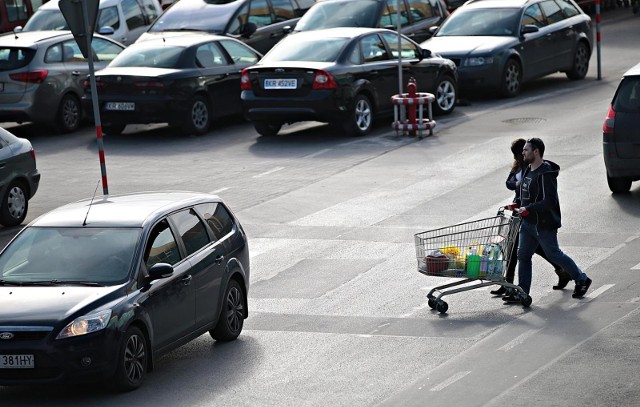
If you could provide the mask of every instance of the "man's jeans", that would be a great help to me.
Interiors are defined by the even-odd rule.
[[[550,261],[558,265],[569,274],[572,279],[577,282],[583,282],[588,277],[577,266],[571,258],[562,252],[558,245],[557,236],[557,229],[545,229],[539,228],[535,225],[522,220],[519,236],[518,259],[518,269],[519,279],[518,284],[528,295],[530,291],[532,275],[532,257],[538,245],[541,246]]]

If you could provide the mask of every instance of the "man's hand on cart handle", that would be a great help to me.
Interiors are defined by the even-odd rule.
[[[504,209],[512,211],[515,211],[519,206],[520,205],[516,203],[512,203],[507,205],[506,206],[505,204]]]
[[[524,217],[528,216],[529,212],[526,208],[527,207],[521,207],[516,210],[519,214],[520,216]]]

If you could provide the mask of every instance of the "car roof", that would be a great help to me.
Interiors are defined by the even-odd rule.
[[[635,76],[640,75],[640,63],[637,64],[624,73],[623,77],[631,76]]]
[[[329,28],[318,30],[296,32],[293,36],[302,38],[308,36],[322,38],[351,38],[374,32],[389,32],[394,34],[397,32],[382,28],[358,27],[337,27],[335,28]]]
[[[59,0],[51,0],[39,6],[38,10],[54,10],[59,9]],[[116,5],[122,1],[123,0],[99,0],[99,9],[108,7]]]
[[[155,222],[159,219],[168,214],[185,207],[208,202],[223,202],[218,196],[209,194],[184,191],[151,191],[128,194],[100,196],[93,199],[86,199],[62,206],[44,214],[31,222],[28,226],[37,227],[142,227],[146,224]],[[86,219],[86,225],[82,225]]]
[[[55,38],[62,38],[66,36],[73,38],[70,31],[48,30],[46,31],[27,31],[15,33],[11,32],[0,35],[0,44],[5,45],[20,46],[25,47],[33,45],[39,42]]]
[[[534,3],[539,0],[469,0],[459,8],[520,8],[529,3]]]

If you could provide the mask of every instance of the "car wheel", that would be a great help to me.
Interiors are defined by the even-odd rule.
[[[434,91],[435,101],[435,105],[432,107],[435,113],[444,115],[449,114],[454,110],[457,98],[457,93],[454,81],[450,76],[445,75],[438,79],[436,90]]]
[[[261,135],[267,137],[272,137],[277,135],[280,130],[282,126],[281,124],[270,122],[254,122],[254,127],[257,132]]]
[[[519,94],[521,87],[522,75],[522,71],[520,65],[517,61],[513,59],[509,59],[506,64],[504,68],[502,79],[501,90],[501,94],[505,97],[514,97]]]
[[[355,97],[352,109],[346,122],[343,123],[343,130],[348,135],[363,136],[367,134],[372,130],[373,124],[373,109],[370,100],[365,96],[360,94]]]
[[[63,133],[69,133],[74,131],[80,127],[81,115],[82,111],[78,98],[71,94],[67,94],[63,98],[60,104],[56,121],[57,130]]]
[[[590,57],[588,48],[583,42],[579,42],[577,46],[574,57],[574,63],[572,69],[566,73],[567,77],[572,80],[576,80],[583,79],[586,75],[588,70]]]
[[[16,226],[23,222],[26,216],[28,209],[28,194],[23,184],[18,181],[13,181],[8,186],[2,201],[0,208],[0,223],[5,226]]]
[[[103,126],[102,129],[103,133],[109,135],[121,135],[124,130],[126,126],[125,124],[120,124],[116,125],[111,125]]]
[[[126,391],[133,390],[141,386],[145,377],[147,369],[148,355],[146,338],[139,328],[132,326],[126,331],[118,356],[118,364],[114,380],[114,384],[119,390]]]
[[[631,186],[632,182],[631,179],[622,177],[616,178],[607,176],[607,182],[610,189],[612,193],[625,193],[630,191]]]
[[[224,298],[220,315],[217,323],[214,329],[209,332],[213,339],[220,341],[229,341],[234,340],[238,337],[242,330],[245,317],[245,297],[239,283],[232,278],[228,283],[224,294]]]
[[[195,95],[191,102],[185,122],[184,127],[185,132],[189,134],[201,135],[206,133],[209,129],[211,117],[211,113],[208,101],[202,95]]]

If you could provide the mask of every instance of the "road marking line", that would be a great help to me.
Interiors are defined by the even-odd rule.
[[[437,385],[431,388],[430,391],[438,391],[442,390],[452,384],[461,379],[470,373],[472,372],[470,371],[462,371],[452,376],[448,379]]]
[[[614,286],[616,285],[614,284],[606,284],[589,293],[583,297],[576,303],[572,304],[568,309],[571,309],[579,306],[582,304],[590,302],[598,296]]]
[[[332,149],[325,149],[318,151],[314,153],[302,157],[305,158],[313,158],[325,153],[328,152],[332,151]]]
[[[225,191],[229,189],[228,187],[225,187],[218,189],[211,192],[211,194],[215,194]]]
[[[640,263],[638,263],[638,264],[632,267],[631,266],[631,270],[640,270]]]
[[[525,332],[520,335],[512,340],[496,350],[501,351],[505,351],[505,352],[510,350],[521,344],[527,339],[540,331],[542,329],[533,329]]]
[[[284,169],[286,167],[277,167],[273,169],[260,174],[254,175],[253,178],[259,178],[273,173]]]

